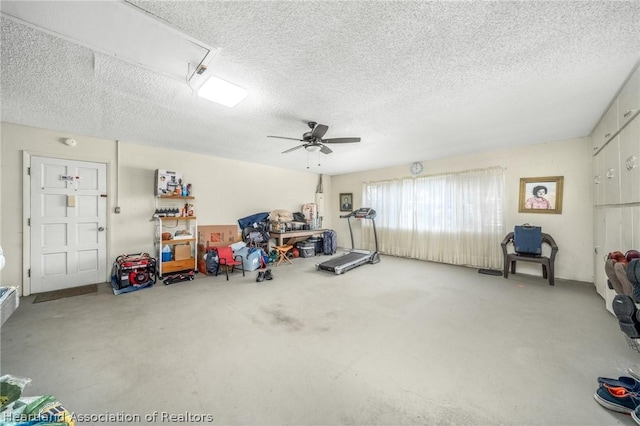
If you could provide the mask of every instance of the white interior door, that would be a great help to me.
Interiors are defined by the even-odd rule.
[[[30,216],[31,230],[31,293],[38,293],[100,282],[104,282],[106,274],[106,164],[39,157],[31,156],[31,212]]]

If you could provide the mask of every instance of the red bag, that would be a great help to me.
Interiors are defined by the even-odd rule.
[[[627,263],[627,261],[625,257],[625,254],[620,251],[615,251],[608,254],[607,259],[612,259],[616,261],[617,262]]]

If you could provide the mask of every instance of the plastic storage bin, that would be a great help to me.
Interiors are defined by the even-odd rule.
[[[164,262],[171,261],[172,259],[172,252],[171,248],[167,245],[165,245],[162,250],[162,261]]]
[[[307,243],[313,243],[315,247],[315,255],[323,254],[323,239],[320,237],[311,237],[306,240]]]
[[[304,241],[306,242],[300,242],[296,245],[299,251],[300,257],[306,258],[307,257],[311,257],[315,256],[316,252],[316,248],[315,244],[316,243]]]

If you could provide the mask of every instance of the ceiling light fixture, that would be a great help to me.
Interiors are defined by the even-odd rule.
[[[214,76],[211,76],[198,90],[198,95],[206,99],[223,105],[229,107],[233,107],[245,98],[248,94],[247,90],[234,84]]]
[[[52,35],[76,43],[107,55],[162,74],[181,81],[187,80],[190,84],[195,86],[203,80],[202,74],[219,50],[189,36],[168,25],[161,17],[156,17],[141,7],[126,1],[76,2],[2,2],[1,16],[34,27]]]
[[[319,145],[308,145],[304,148],[309,152],[317,152],[321,150],[321,146]]]

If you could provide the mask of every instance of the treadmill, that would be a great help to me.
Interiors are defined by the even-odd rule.
[[[374,209],[364,207],[345,215],[341,215],[340,218],[346,218],[348,221],[352,246],[351,250],[342,255],[319,264],[316,264],[316,270],[324,270],[333,272],[337,275],[343,273],[366,263],[376,264],[380,262],[380,257],[378,251],[378,242],[375,221],[376,213]],[[355,249],[352,227],[350,221],[351,218],[364,219],[372,220],[376,251],[363,250],[361,249]]]

